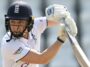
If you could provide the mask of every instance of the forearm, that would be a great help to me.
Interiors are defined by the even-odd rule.
[[[57,53],[61,47],[63,43],[59,41],[56,41],[53,45],[42,52],[41,57],[43,57],[46,64],[47,63],[57,54]]]
[[[48,20],[47,22],[48,28],[56,26],[57,26],[61,23],[57,22]]]

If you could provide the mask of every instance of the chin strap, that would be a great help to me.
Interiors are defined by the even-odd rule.
[[[23,37],[23,34],[27,28],[28,32],[30,32],[32,30],[33,26],[34,23],[32,19],[31,18],[27,20],[28,23],[26,27],[23,31],[23,32],[18,35],[13,34],[13,32],[11,30],[9,22],[10,19],[6,20],[5,22],[7,23],[8,29],[10,29],[11,34],[10,39],[6,40],[8,43],[12,38],[13,35],[16,39],[17,38]]]

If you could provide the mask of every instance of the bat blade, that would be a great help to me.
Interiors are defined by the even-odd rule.
[[[79,45],[79,44],[75,37],[70,34],[71,33],[67,32],[68,37],[73,49],[73,51],[76,57],[78,62],[81,66],[82,67],[90,67],[90,63],[88,59],[83,51]]]

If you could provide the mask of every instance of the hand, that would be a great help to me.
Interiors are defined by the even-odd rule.
[[[77,32],[77,27],[75,22],[73,18],[70,16],[68,16],[66,17],[64,22],[66,23],[68,28],[71,35],[76,36],[78,31]]]
[[[71,14],[68,12],[66,7],[62,5],[54,4],[52,5],[51,5],[47,7],[45,13],[46,11],[46,16],[48,20],[60,22],[61,19],[66,17]]]
[[[46,16],[47,20],[55,21],[56,22],[61,22],[61,19],[62,21],[64,17],[66,19],[64,20],[68,26],[69,29],[71,34],[74,36],[78,35],[77,34],[77,27],[75,22],[73,18],[71,17],[69,12],[65,6],[56,4],[52,4],[54,5],[50,5],[50,6],[46,8]]]
[[[67,38],[66,30],[65,29],[65,25],[63,24],[59,26],[61,27],[59,28],[61,28],[58,34],[58,36],[61,40],[65,41]]]

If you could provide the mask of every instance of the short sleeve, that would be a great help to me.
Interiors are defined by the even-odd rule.
[[[20,42],[16,41],[15,43],[13,39],[13,42],[12,40],[8,43],[2,43],[2,53],[4,57],[4,58],[8,58],[13,60],[16,61],[20,60],[22,58],[26,55],[27,55],[27,54],[30,50],[30,48],[28,48]]]
[[[42,17],[38,18],[35,18],[34,23],[34,30],[38,32],[39,33],[43,33],[47,27],[47,22],[46,17]]]

